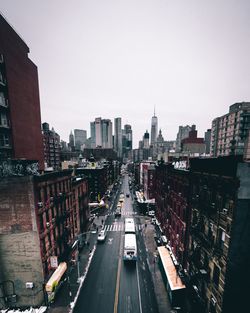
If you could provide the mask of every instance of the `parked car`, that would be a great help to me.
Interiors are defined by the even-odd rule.
[[[105,230],[101,230],[98,234],[98,239],[97,237],[98,242],[104,242],[106,238],[106,231]]]
[[[126,195],[126,197],[129,197],[130,196],[128,192]]]
[[[163,235],[162,237],[161,235],[161,240],[164,245],[165,245],[169,242],[168,241],[165,235]]]
[[[154,216],[151,220],[151,223],[155,225],[157,221],[157,220]]]
[[[148,212],[148,216],[154,217],[155,215],[155,211],[152,210]]]
[[[161,238],[156,236],[154,236],[155,241],[157,245],[157,246],[161,246],[162,244]]]

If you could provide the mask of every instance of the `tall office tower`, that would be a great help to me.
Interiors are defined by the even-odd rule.
[[[179,126],[179,130],[177,134],[176,143],[176,152],[181,152],[181,144],[182,140],[188,137],[189,135],[190,130],[191,132],[191,126],[187,125],[185,126]]]
[[[101,121],[101,117],[95,119],[95,144],[96,146],[94,147],[102,147],[102,132]]]
[[[145,149],[149,149],[149,134],[147,129],[145,133],[144,132],[143,141],[143,148]]]
[[[74,134],[73,136],[72,130],[69,136],[69,144],[68,145],[72,152],[73,150],[74,152],[75,147]]]
[[[114,143],[114,148],[117,153],[118,157],[121,158],[122,156],[122,126],[121,128],[122,121],[120,117],[114,119],[115,124]]]
[[[112,123],[110,119],[103,119],[102,121],[101,117],[97,117],[99,118],[95,118],[95,121],[90,123],[91,135],[91,148],[95,148],[99,147],[104,148],[112,148],[113,146],[112,131]]]
[[[90,148],[95,148],[96,146],[96,137],[95,126],[95,122],[90,122],[90,137],[91,135],[90,140]]]
[[[3,161],[9,158],[17,159],[24,158],[30,160],[38,160],[40,169],[44,168],[43,148],[41,128],[40,103],[39,96],[38,75],[36,65],[28,58],[29,48],[26,44],[4,18],[0,14],[0,107],[0,160]]]
[[[131,125],[126,124],[125,126],[124,124],[123,137],[123,141],[122,139],[123,145],[122,143],[123,149],[123,157],[131,159],[132,155],[131,156],[132,146],[132,130]]]
[[[110,119],[104,119],[101,121],[101,125],[102,141],[102,148],[113,148],[112,130],[112,123]]]
[[[54,129],[50,130],[49,125],[48,123],[43,123],[42,126],[43,141],[44,147],[44,154],[45,168],[51,167],[55,170],[61,169],[60,168],[60,136],[56,133]]]
[[[87,134],[86,130],[76,129],[74,130],[75,144],[75,149],[78,151],[82,150],[83,146],[86,142],[87,138]]]
[[[234,155],[244,155],[244,150],[245,144],[248,139],[250,127],[250,102],[243,102],[241,103],[235,103],[229,107],[229,113],[226,114],[220,117],[215,118],[212,122],[211,137],[211,145],[210,156],[220,156],[233,154]]]
[[[207,130],[204,135],[204,140],[206,148],[205,152],[206,154],[210,154],[210,150],[211,138],[211,129],[207,129]]]
[[[158,133],[158,120],[156,116],[155,115],[155,109],[154,112],[154,116],[152,117],[151,124],[151,145],[154,146],[154,144],[155,144]]]

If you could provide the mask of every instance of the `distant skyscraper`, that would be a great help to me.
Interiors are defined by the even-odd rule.
[[[206,150],[205,152],[206,154],[210,154],[210,150],[211,136],[211,129],[207,129],[207,130],[204,135],[204,141],[206,146]]]
[[[151,145],[153,146],[156,142],[157,137],[158,133],[158,120],[156,116],[155,115],[155,109],[154,112],[154,116],[152,117],[151,124]]]
[[[71,151],[74,151],[75,145],[74,140],[74,136],[72,132],[72,130],[69,136],[69,149],[70,147]]]
[[[132,147],[132,130],[131,125],[126,124],[125,126],[124,124],[123,136],[122,142],[123,158],[130,159],[132,158],[132,153],[131,155]]]
[[[94,147],[102,147],[102,136],[101,121],[101,117],[95,119],[95,142],[96,146]]]
[[[176,152],[180,152],[181,150],[181,144],[182,140],[188,137],[189,135],[190,129],[191,131],[191,126],[187,125],[185,126],[179,126],[179,130],[177,135],[176,144]]]
[[[149,149],[149,134],[147,129],[145,133],[144,132],[143,141],[143,148],[145,149]]]
[[[121,128],[122,121],[120,117],[116,118],[115,119],[114,121],[115,123],[114,127],[115,126],[114,143],[114,148],[117,153],[118,157],[121,158],[122,156],[122,126]]]
[[[95,121],[90,123],[91,135],[91,148],[101,147],[104,148],[112,148],[113,146],[112,127],[112,123],[110,119],[104,119],[102,120],[100,116],[99,118],[95,118]]]
[[[91,135],[90,140],[91,146],[89,147],[94,148],[96,147],[96,135],[95,126],[95,122],[90,122],[90,137]]]
[[[112,123],[110,119],[103,119],[101,122],[102,141],[102,148],[113,148],[112,131]]]
[[[87,138],[87,134],[86,130],[76,129],[74,130],[75,144],[75,149],[78,150],[82,150],[82,146],[86,143]]]

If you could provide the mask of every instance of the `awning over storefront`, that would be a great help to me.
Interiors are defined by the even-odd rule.
[[[46,287],[45,287],[47,292],[51,292],[53,291],[53,287],[58,284],[63,275],[66,271],[67,270],[67,266],[66,262],[61,262],[58,267],[52,275],[46,285]]]

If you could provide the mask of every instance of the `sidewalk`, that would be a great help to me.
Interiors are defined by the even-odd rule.
[[[156,233],[155,228],[155,226],[150,223],[151,219],[147,219],[143,218],[148,222],[147,224],[147,228],[146,226],[143,231],[144,240],[148,256],[148,263],[149,269],[151,273],[152,279],[154,285],[154,289],[158,306],[159,313],[164,313],[171,312],[171,307],[168,296],[162,277],[159,267],[157,259],[155,257],[157,254],[157,246],[154,237]],[[142,218],[141,218],[142,221],[144,219]]]

